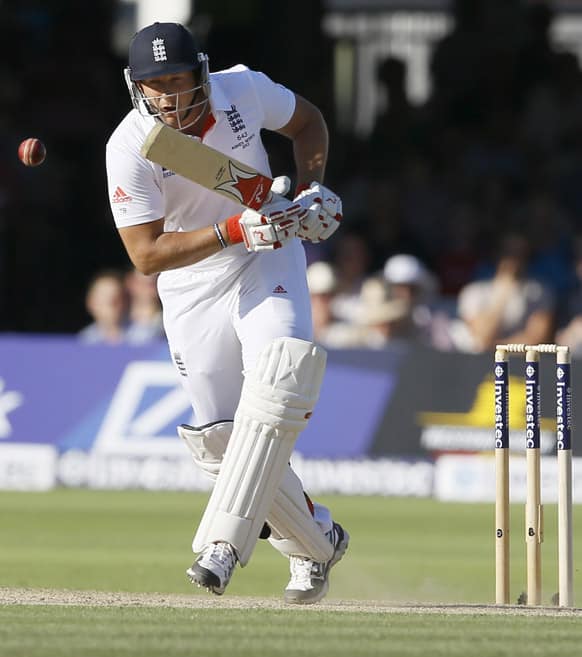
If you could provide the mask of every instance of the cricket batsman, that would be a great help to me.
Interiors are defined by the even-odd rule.
[[[338,227],[343,213],[339,196],[322,185],[327,157],[328,133],[322,114],[313,104],[262,74],[241,65],[210,74],[207,55],[199,50],[189,30],[177,23],[155,23],[139,31],[131,41],[125,76],[133,107],[111,135],[105,151],[111,209],[120,237],[134,266],[144,274],[160,273],[158,284],[170,354],[193,407],[198,426],[181,425],[177,430],[198,466],[216,482],[193,540],[194,564],[186,571],[192,582],[218,595],[223,594],[237,565],[246,566],[260,535],[289,560],[291,576],[283,595],[286,603],[307,604],[321,600],[328,591],[330,569],[344,556],[350,538],[325,507],[310,500],[288,462],[298,436],[307,423],[318,398],[327,356],[312,340],[312,326],[303,241],[319,242],[330,237]],[[145,139],[158,121],[271,176],[267,153],[261,140],[261,129],[272,130],[292,140],[297,184],[293,199],[288,200],[289,178],[276,178],[264,204],[257,212],[147,160],[139,153]]]

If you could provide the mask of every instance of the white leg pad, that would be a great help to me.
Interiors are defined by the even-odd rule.
[[[306,501],[301,482],[291,468],[287,466],[282,482],[267,518],[272,534],[269,541],[278,551],[287,556],[301,556],[320,562],[328,561],[333,555],[333,546],[325,535],[322,527],[312,515]]]
[[[300,480],[288,464],[270,510],[267,516],[267,521],[272,533],[269,541],[278,551],[287,556],[293,555],[306,557],[316,561],[328,561],[333,553],[332,545],[324,534],[331,529],[330,511],[320,505],[314,503],[315,513],[313,517],[308,507]],[[216,480],[233,427],[233,421],[224,421],[201,427],[191,427],[184,425],[178,426],[178,433],[192,453],[193,460],[211,479]]]
[[[191,452],[194,463],[213,480],[217,478],[226,448],[232,432],[233,421],[221,421],[200,427],[194,427],[186,425],[180,425],[177,429],[179,435],[184,441]]]
[[[255,369],[246,375],[238,408],[235,416],[232,434],[211,496],[193,541],[193,552],[199,552],[210,542],[226,541],[236,549],[242,567],[248,562],[282,480],[298,436],[305,426],[317,400],[325,368],[326,354],[324,350],[310,342],[293,338],[278,338],[269,344],[260,355]]]

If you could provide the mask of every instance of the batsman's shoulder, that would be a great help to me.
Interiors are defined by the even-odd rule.
[[[114,130],[107,141],[107,149],[120,149],[138,152],[145,138],[151,129],[156,124],[154,120],[142,116],[135,110],[131,110],[121,121]]]
[[[210,74],[210,80],[228,88],[235,88],[239,85],[246,85],[255,76],[260,74],[243,64],[237,64],[227,69],[221,70]]]
[[[229,68],[214,72],[211,72],[210,75],[211,79],[221,77],[228,77],[247,74],[250,70],[249,67],[243,64],[236,64]]]

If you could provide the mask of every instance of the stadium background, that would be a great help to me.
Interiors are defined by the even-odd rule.
[[[293,3],[208,1],[164,3],[103,0],[91,4],[91,30],[86,29],[86,6],[64,0],[46,3],[29,0],[0,2],[0,20],[5,29],[7,58],[1,63],[6,97],[1,109],[0,244],[0,377],[4,400],[0,438],[3,444],[49,443],[61,453],[72,448],[93,449],[118,393],[118,380],[137,357],[130,347],[106,358],[76,343],[75,334],[90,321],[83,301],[89,280],[98,270],[129,265],[108,210],[103,151],[108,135],[130,106],[122,76],[128,40],[137,28],[158,18],[182,20],[191,26],[215,70],[241,62],[268,73],[321,106],[332,134],[327,183],[344,198],[345,218],[341,231],[328,243],[308,249],[308,258],[334,260],[346,235],[362,234],[368,243],[367,274],[378,272],[391,254],[405,252],[417,256],[437,278],[443,302],[454,309],[459,288],[494,261],[498,237],[510,220],[526,225],[541,276],[560,300],[573,288],[573,242],[580,231],[582,136],[582,3],[478,0],[396,2],[298,1]],[[304,457],[326,459],[389,457],[433,462],[446,452],[488,453],[490,386],[489,355],[443,352],[407,343],[387,345],[381,353],[331,351],[327,386],[333,391],[353,389],[352,434],[344,435],[330,404],[320,408],[321,423],[298,446]],[[16,158],[17,143],[26,136],[38,136],[47,144],[48,158],[40,168],[26,169]],[[70,377],[83,403],[62,403],[64,373],[54,385],[50,376],[68,361],[93,377]],[[266,135],[275,175],[293,171],[289,143],[275,135]],[[163,407],[167,373],[135,394],[153,414]],[[539,88],[553,90],[555,124],[542,123],[531,108]],[[160,415],[149,436],[155,443],[181,415]],[[51,407],[56,429],[38,437],[31,427]],[[42,387],[57,394],[49,403],[36,393],[33,372],[40,374]],[[551,397],[544,395],[545,427],[551,423]],[[153,359],[165,359],[164,345],[152,346]],[[108,381],[95,394],[94,379]],[[68,339],[71,354],[59,355]]]
[[[389,255],[405,250],[418,256],[439,276],[442,291],[452,302],[461,285],[494,257],[495,237],[514,213],[526,215],[536,248],[544,248],[538,271],[561,296],[572,286],[571,271],[555,261],[571,262],[572,247],[567,238],[580,231],[581,191],[578,182],[581,164],[580,61],[582,54],[582,4],[573,0],[549,3],[520,0],[452,2],[446,0],[380,1],[301,0],[276,3],[260,0],[238,3],[203,0],[193,3],[182,0],[174,11],[192,25],[215,70],[240,62],[265,71],[321,106],[332,131],[328,183],[341,191],[346,211],[343,232],[363,231],[370,248],[368,272],[377,271]],[[84,305],[85,288],[96,270],[128,264],[111,220],[105,183],[104,144],[112,129],[130,107],[122,75],[128,41],[138,22],[159,15],[160,3],[140,3],[106,0],[96,2],[5,0],[0,4],[5,56],[0,64],[4,88],[0,119],[0,331],[75,333],[89,321]],[[406,66],[404,80],[409,106],[391,114],[377,67],[388,55]],[[554,80],[560,122],[540,125],[527,112],[533,89]],[[17,143],[27,135],[43,138],[50,154],[40,170],[27,170],[16,160]],[[287,142],[271,138],[272,168],[277,175],[291,170]],[[332,258],[339,239],[309,257]],[[456,34],[454,9],[468,27]],[[471,22],[479,24],[478,36],[471,37]],[[172,3],[163,3],[165,12],[172,12]],[[456,251],[460,239],[470,243]]]
[[[126,563],[136,558],[139,526],[126,533],[126,523],[156,507],[156,536],[161,536],[169,509],[177,509],[172,541],[182,540],[189,497],[92,497],[77,488],[201,491],[195,502],[201,510],[208,483],[197,477],[172,428],[191,414],[174,395],[176,388],[164,343],[140,347],[86,347],[74,336],[89,320],[83,301],[90,276],[105,267],[128,265],[110,216],[104,174],[104,143],[130,104],[122,76],[127,42],[146,10],[131,2],[3,0],[0,4],[5,56],[0,63],[4,91],[0,114],[0,489],[52,492],[40,497],[2,493],[3,546],[0,579],[9,586],[187,591],[186,583],[162,578],[179,576],[188,546],[180,544],[153,579],[141,580],[152,554],[140,554],[139,573]],[[405,250],[421,258],[439,279],[453,306],[463,278],[449,277],[455,253],[448,252],[466,222],[471,228],[470,261],[485,266],[495,257],[496,237],[514,211],[532,220],[532,237],[551,265],[540,269],[559,296],[571,291],[572,239],[580,232],[582,143],[579,76],[582,51],[582,3],[503,0],[318,1],[314,0],[225,2],[202,0],[174,9],[190,22],[214,70],[240,62],[268,73],[321,106],[332,132],[328,183],[345,198],[346,220],[341,232],[364,232],[371,250],[368,272],[378,271],[388,256]],[[324,397],[312,424],[298,446],[296,464],[311,491],[345,498],[338,504],[361,538],[353,553],[353,572],[336,577],[334,596],[409,600],[480,602],[492,598],[492,463],[490,446],[492,407],[491,354],[446,353],[412,344],[396,344],[381,351],[331,350]],[[556,80],[559,127],[544,132],[534,120],[527,140],[522,138],[530,91],[540,83]],[[377,73],[387,55],[405,63],[408,106],[403,114],[392,115]],[[28,136],[40,136],[49,149],[46,163],[38,169],[25,169],[15,157],[19,141]],[[258,567],[269,564],[257,587],[249,576],[233,593],[272,595],[271,564],[262,550]],[[480,25],[479,40],[444,38],[455,33],[454,9]],[[291,156],[286,142],[269,136],[274,173],[289,172]],[[545,395],[542,411],[546,453],[553,448],[551,396]],[[413,506],[419,500],[357,500],[348,495],[395,496],[451,503],[439,506]],[[551,464],[544,468],[544,500],[551,504],[557,493]],[[78,528],[99,521],[88,540],[100,553],[98,570]],[[126,541],[124,556],[107,579],[115,554],[104,537]],[[523,500],[523,468],[513,473],[514,502]],[[334,258],[335,239],[309,256]],[[582,497],[582,472],[575,460],[575,502]],[[51,550],[46,550],[34,532],[44,521]],[[582,368],[574,359],[574,390],[582,385]],[[397,586],[396,562],[407,575]],[[521,382],[512,380],[512,395],[518,399]],[[534,222],[539,205],[551,209]],[[128,516],[115,516],[120,500]],[[461,268],[466,281],[473,270]]]

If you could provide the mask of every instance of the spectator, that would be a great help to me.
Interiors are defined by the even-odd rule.
[[[371,276],[363,283],[360,296],[360,303],[359,322],[361,329],[358,342],[360,347],[382,349],[390,342],[397,339],[416,339],[418,335],[412,319],[410,301],[404,298],[396,298],[391,296],[389,287],[384,279],[380,276]]]
[[[554,297],[550,289],[537,280],[528,276],[528,265],[530,257],[530,244],[522,234],[509,233],[501,239],[499,257],[493,277],[486,280],[473,282],[464,287],[460,294],[458,308],[459,316],[466,330],[465,336],[458,335],[459,340],[458,347],[468,351],[481,352],[494,348],[498,342],[535,344],[548,342],[553,339],[555,313],[554,304]]]
[[[126,341],[128,328],[127,314],[128,304],[123,276],[118,270],[105,270],[96,274],[90,282],[87,291],[85,304],[88,313],[93,318],[93,322],[81,330],[78,335],[81,341],[88,344],[118,344]]]
[[[408,338],[416,340],[439,349],[448,350],[454,347],[449,332],[449,318],[447,312],[443,309],[439,308],[438,285],[437,279],[417,257],[409,254],[396,254],[387,260],[384,267],[384,278],[389,287],[391,297],[395,300],[400,300],[406,305],[408,316],[406,333]]]
[[[129,297],[129,319],[130,323],[127,332],[127,341],[133,344],[140,344],[164,337],[161,306],[157,290],[157,275],[145,275],[133,268],[125,275],[125,284]]]
[[[356,323],[359,305],[359,297],[362,284],[369,272],[371,257],[370,247],[364,234],[356,229],[338,234],[334,243],[334,252],[333,263],[337,277],[337,286],[333,301],[333,312],[337,319],[350,323]]]
[[[384,276],[391,289],[394,296],[405,299],[414,305],[429,301],[435,294],[437,287],[436,279],[418,258],[409,254],[398,254],[389,258],[384,265]]]
[[[312,317],[315,341],[327,348],[343,348],[356,346],[357,340],[357,332],[354,326],[346,322],[337,320],[333,312],[333,301],[335,292],[337,288],[337,279],[334,269],[329,263],[322,261],[316,261],[307,268],[307,279],[310,295],[312,311]]]

